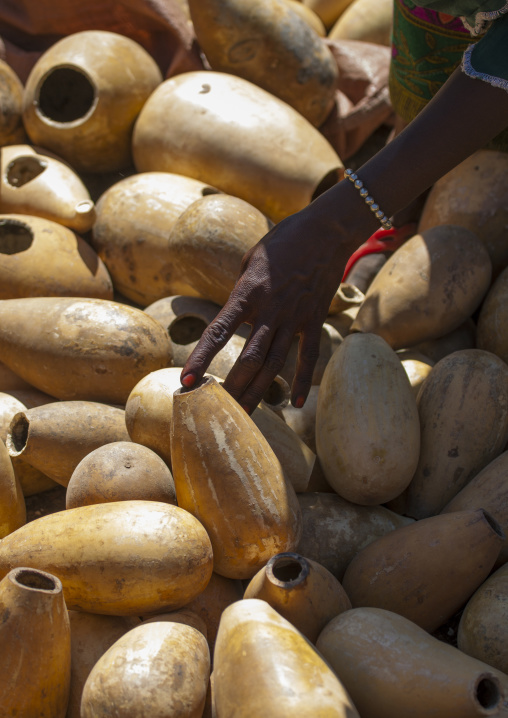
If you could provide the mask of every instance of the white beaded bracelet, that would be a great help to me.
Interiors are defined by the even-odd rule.
[[[393,224],[381,209],[372,196],[370,196],[368,190],[364,187],[363,183],[353,171],[352,169],[346,169],[344,174],[346,178],[352,182],[355,188],[359,190],[361,196],[379,221],[384,229],[389,230],[393,228]]]

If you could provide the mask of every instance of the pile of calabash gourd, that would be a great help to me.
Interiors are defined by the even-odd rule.
[[[320,357],[308,401],[301,411],[287,405],[286,389],[295,371],[296,343],[270,392],[250,418],[221,386],[247,335],[240,329],[194,390],[180,388],[180,367],[231,292],[242,256],[273,225],[342,177],[343,164],[317,128],[330,108],[335,72],[318,34],[303,18],[316,8],[329,28],[362,2],[306,2],[293,12],[294,0],[261,0],[243,17],[244,2],[189,0],[189,13],[212,69],[164,79],[152,59],[131,40],[112,33],[85,31],[59,41],[37,61],[24,89],[7,65],[1,68],[8,92],[1,106],[21,105],[2,138],[0,212],[0,704],[4,715],[74,717],[325,716],[374,718],[505,715],[508,708],[508,645],[506,637],[508,489],[507,211],[502,191],[508,156],[488,150],[477,153],[433,186],[415,234],[390,256],[363,295],[354,285],[340,285],[323,328]],[[65,486],[66,508],[26,522],[26,499]],[[258,64],[247,62],[256,50],[243,22],[262,28],[268,38]],[[292,98],[295,73],[302,72],[302,46],[313,59],[304,87]],[[432,634],[460,614],[456,647]],[[276,56],[279,71],[265,71]]]

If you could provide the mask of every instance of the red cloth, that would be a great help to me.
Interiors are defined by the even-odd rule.
[[[67,35],[86,30],[106,30],[129,37],[139,43],[155,59],[165,77],[187,71],[204,69],[203,59],[196,44],[194,32],[179,0],[81,0],[77,2],[69,0],[3,0],[0,4],[0,57],[12,67],[24,84],[31,69],[41,54],[57,41]]]

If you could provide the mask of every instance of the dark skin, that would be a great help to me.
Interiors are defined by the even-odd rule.
[[[349,257],[380,225],[351,183],[345,179],[321,195],[304,209],[280,222],[245,255],[238,280],[226,304],[204,333],[182,371],[181,382],[190,388],[202,378],[210,362],[243,322],[250,324],[252,329],[241,355],[223,385],[249,414],[253,411],[271,382],[282,368],[295,334],[300,336],[297,368],[292,387],[292,404],[302,408],[310,389],[313,371],[318,357],[321,328]],[[402,210],[445,174],[493,138],[508,125],[508,92],[481,80],[470,78],[458,68],[425,109],[394,139],[357,171],[358,175],[387,216]]]

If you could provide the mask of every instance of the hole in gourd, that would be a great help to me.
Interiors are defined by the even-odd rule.
[[[476,688],[476,698],[481,706],[486,709],[491,709],[497,707],[500,701],[500,694],[499,687],[495,681],[489,678],[482,678],[479,682]]]
[[[31,156],[23,156],[16,158],[9,163],[7,167],[6,178],[8,183],[12,186],[18,188],[28,183],[42,173],[47,168],[48,163],[38,158]]]
[[[287,401],[287,383],[285,387],[284,384],[276,379],[274,379],[271,383],[266,391],[263,396],[263,400],[270,406],[278,406],[283,403]]]
[[[297,559],[280,558],[273,563],[272,568],[273,575],[280,581],[285,582],[291,582],[297,580],[303,572],[303,566]]]
[[[10,219],[0,220],[0,253],[10,255],[18,253],[29,249],[33,241],[33,234],[29,227],[23,223]]]
[[[312,195],[312,200],[316,199],[319,195],[323,193],[329,189],[337,183],[339,179],[339,169],[335,168],[329,172],[324,176],[316,187]]]
[[[29,422],[27,418],[23,413],[14,418],[10,428],[10,437],[12,445],[16,452],[21,452],[26,446],[28,436]]]
[[[94,87],[84,73],[71,67],[63,67],[52,70],[43,81],[39,89],[38,104],[40,112],[48,118],[59,123],[68,123],[84,117],[92,108],[95,98]]]
[[[188,316],[175,319],[171,324],[169,328],[169,335],[172,342],[181,345],[185,345],[199,340],[207,326],[207,323],[199,317]]]
[[[23,569],[16,573],[15,580],[16,578],[17,583],[29,588],[39,589],[51,591],[55,590],[56,584],[54,580],[49,576],[33,570]]]
[[[215,194],[219,194],[223,193],[219,190],[215,188],[208,186],[203,188],[202,188],[201,192],[202,196],[214,195]]]

